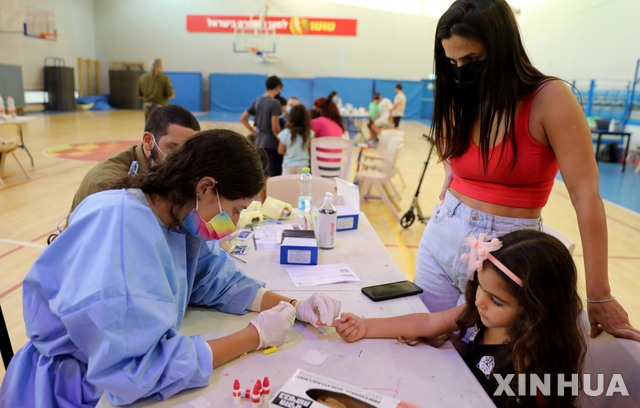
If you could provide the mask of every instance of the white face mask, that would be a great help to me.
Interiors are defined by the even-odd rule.
[[[163,160],[164,158],[165,160],[167,155],[166,155],[159,146],[154,136],[152,136],[153,143],[157,149],[158,149],[163,156]]]
[[[290,113],[291,109],[291,106],[287,106],[285,110],[286,110],[286,113]]]

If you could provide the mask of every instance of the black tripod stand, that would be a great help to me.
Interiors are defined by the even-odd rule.
[[[432,152],[434,148],[434,140],[426,134],[421,135],[430,143],[430,146],[428,156],[424,164],[424,166],[419,182],[416,192],[412,201],[410,209],[406,212],[400,220],[400,223],[403,228],[407,228],[411,226],[414,222],[416,218],[414,211],[417,213],[418,220],[423,223],[427,222],[430,217],[423,215],[422,211],[420,207],[418,198],[420,193],[420,188],[424,178],[430,159]]]

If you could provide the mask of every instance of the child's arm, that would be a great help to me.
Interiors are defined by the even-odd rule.
[[[386,318],[362,318],[350,313],[342,313],[341,318],[334,321],[333,325],[340,336],[347,342],[353,342],[363,338],[394,338],[403,337],[408,340],[415,339],[419,337],[434,338],[457,330],[456,320],[463,309],[465,305],[461,305],[444,311],[435,313],[418,313]]]
[[[285,154],[286,150],[286,146],[281,142],[279,142],[277,150],[278,154],[283,155]]]

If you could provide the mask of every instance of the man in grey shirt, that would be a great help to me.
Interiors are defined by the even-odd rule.
[[[240,121],[255,137],[256,147],[264,149],[268,163],[263,163],[267,169],[268,177],[281,175],[282,171],[282,163],[283,157],[277,152],[278,140],[276,136],[280,131],[279,118],[282,112],[281,104],[279,100],[274,98],[282,91],[283,84],[279,77],[275,76],[269,76],[266,81],[266,92],[252,103],[250,107],[241,115]],[[255,128],[251,126],[248,120],[250,116],[254,116],[254,122]]]

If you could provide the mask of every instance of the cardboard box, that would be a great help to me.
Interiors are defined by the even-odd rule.
[[[349,206],[341,205],[336,205],[337,213],[336,231],[354,230],[358,228],[359,211]]]
[[[332,400],[339,403],[343,406],[350,407],[395,408],[401,402],[391,397],[345,383],[307,371],[298,369],[294,374],[274,396],[270,403],[269,407],[304,408],[326,408]]]
[[[299,265],[318,265],[318,245],[313,230],[284,230],[282,233],[282,241],[280,247],[280,264]]]

